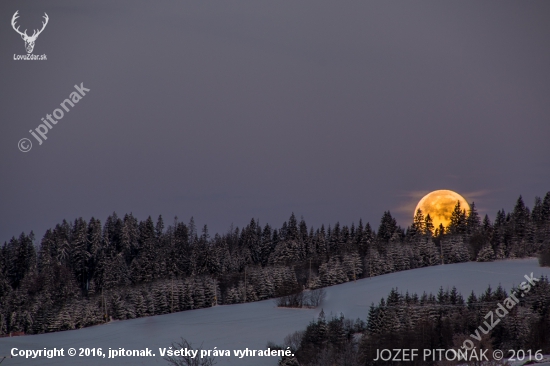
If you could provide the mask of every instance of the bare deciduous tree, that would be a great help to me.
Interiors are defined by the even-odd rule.
[[[215,357],[194,357],[188,356],[182,355],[184,356],[177,356],[165,357],[163,358],[172,365],[177,366],[212,366],[216,364]],[[181,342],[172,343],[172,347],[174,350],[178,349],[182,349],[193,350],[192,344],[185,339],[181,337]],[[199,356],[203,347],[198,347],[197,349]]]
[[[320,306],[323,302],[326,296],[326,290],[323,288],[319,288],[309,292],[309,297],[308,302],[311,307],[316,307]]]

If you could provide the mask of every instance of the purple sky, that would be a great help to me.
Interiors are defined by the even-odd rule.
[[[498,209],[510,210],[520,193],[530,207],[536,195],[543,196],[550,188],[550,2],[546,1],[299,1],[240,0],[219,2],[203,1],[0,1],[0,242],[33,229],[40,239],[46,229],[65,219],[94,216],[104,221],[108,214],[132,212],[140,219],[161,214],[169,224],[175,215],[186,222],[193,215],[198,225],[208,224],[212,232],[225,232],[231,225],[242,226],[254,217],[278,227],[293,212],[311,225],[369,221],[377,228],[382,212],[389,209],[403,227],[409,225],[415,203],[430,190],[455,189],[493,218]],[[47,133],[48,138],[41,146],[30,134],[82,81],[91,91]],[[9,23],[18,9],[20,30],[38,28],[46,11],[50,22],[36,41],[34,55],[47,54],[47,61],[14,61],[14,55],[26,54],[23,41]],[[34,145],[26,154],[16,148],[21,138],[30,138]]]

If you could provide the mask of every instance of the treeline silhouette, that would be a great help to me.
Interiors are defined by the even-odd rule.
[[[0,336],[16,332],[37,333],[79,328],[115,319],[127,319],[225,304],[255,301],[297,293],[305,288],[313,289],[386,273],[440,264],[475,260],[482,261],[540,255],[543,265],[550,252],[550,191],[543,199],[537,198],[533,209],[528,209],[520,196],[512,212],[499,211],[493,224],[487,216],[481,219],[473,203],[467,213],[456,205],[449,227],[434,228],[430,218],[419,211],[410,226],[404,229],[399,227],[389,211],[384,213],[377,231],[361,221],[357,224],[308,227],[303,218],[298,221],[294,214],[277,230],[268,224],[262,226],[254,219],[244,228],[234,228],[224,234],[211,236],[206,225],[199,232],[192,218],[188,224],[177,220],[166,227],[161,215],[154,223],[151,217],[139,222],[131,213],[120,217],[114,213],[102,224],[98,219],[66,221],[47,231],[38,244],[32,231],[4,243],[0,251]]]

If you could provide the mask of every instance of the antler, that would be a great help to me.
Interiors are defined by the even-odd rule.
[[[31,38],[37,38],[39,34],[43,31],[47,24],[49,20],[49,18],[47,14],[45,12],[45,16],[42,17],[45,18],[45,22],[42,22],[43,26],[41,30],[37,32],[37,30],[34,30],[33,35],[32,34]]]
[[[26,28],[24,32],[19,31],[19,27],[18,25],[16,29],[16,19],[19,18],[18,13],[18,11],[15,11],[17,12],[13,15],[11,23],[14,30],[18,33],[23,36],[24,35],[28,37],[26,33]]]

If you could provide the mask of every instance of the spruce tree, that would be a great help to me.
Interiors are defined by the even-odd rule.
[[[488,245],[483,246],[477,256],[477,261],[480,262],[485,262],[494,261],[495,257],[495,254],[491,246],[491,245],[486,244]]]
[[[426,232],[426,223],[424,215],[421,209],[419,208],[416,212],[415,217],[414,215],[413,223],[410,230],[413,237],[416,235],[424,235]]]
[[[455,206],[451,215],[450,222],[448,230],[451,235],[461,235],[466,233],[467,229],[467,224],[466,215],[465,211],[461,208],[460,201],[457,201],[457,204]]]
[[[378,239],[384,242],[388,242],[396,231],[397,231],[398,227],[395,219],[394,219],[389,211],[385,211],[382,217],[378,231]]]
[[[478,213],[474,203],[473,201],[470,205],[470,209],[469,209],[467,217],[466,222],[467,231],[468,235],[472,235],[479,231],[481,227],[481,220]]]
[[[425,218],[425,234],[429,236],[432,236],[434,232],[435,228],[434,229],[433,221],[430,215],[428,213]]]
[[[87,226],[85,221],[81,218],[74,221],[71,237],[71,257],[72,267],[78,282],[81,288],[85,288],[87,283],[89,268],[88,269],[90,254],[87,250]]]

